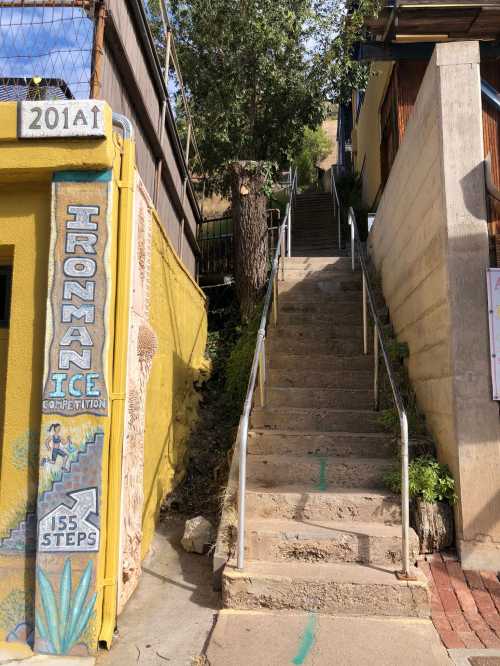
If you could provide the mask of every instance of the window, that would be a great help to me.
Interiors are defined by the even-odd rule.
[[[0,266],[0,328],[8,328],[9,324],[10,314],[11,288],[12,276],[12,266]]]

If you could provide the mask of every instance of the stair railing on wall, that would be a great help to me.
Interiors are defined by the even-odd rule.
[[[398,577],[404,580],[417,580],[410,572],[409,543],[409,476],[408,472],[409,456],[409,444],[408,419],[404,405],[382,336],[382,327],[378,316],[374,294],[366,264],[363,247],[360,240],[355,215],[351,206],[348,211],[348,221],[351,233],[351,248],[352,270],[356,270],[356,259],[358,259],[361,267],[363,283],[363,351],[366,356],[368,352],[368,305],[373,325],[374,341],[374,409],[379,410],[379,357],[382,356],[392,391],[394,403],[398,412],[401,432],[401,473],[402,537],[402,550],[401,555],[402,571],[397,573]]]
[[[337,223],[338,246],[339,250],[342,248],[341,218],[341,210],[339,198],[335,180],[334,166],[333,164],[330,170],[331,182],[331,194],[333,202],[334,218],[336,217]]]
[[[284,262],[285,256],[291,256],[291,234],[293,201],[296,194],[297,184],[297,170],[291,175],[285,215],[281,225],[265,296],[245,400],[242,415],[240,420],[238,510],[237,569],[243,569],[245,560],[245,520],[246,468],[249,422],[258,376],[259,382],[259,402],[261,407],[265,407],[266,357],[266,333],[270,309],[272,304],[272,317],[274,326],[278,325],[278,277],[281,262],[281,279],[284,280]]]

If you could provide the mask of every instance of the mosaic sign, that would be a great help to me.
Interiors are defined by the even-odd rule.
[[[73,137],[88,138],[100,138],[105,136],[104,107],[104,102],[92,100],[66,100],[62,101],[27,101],[19,103],[19,138],[69,138]]]
[[[491,376],[492,380],[493,400],[500,400],[500,269],[491,268],[487,270],[487,288],[488,300],[489,322],[490,344]]]
[[[68,493],[69,503],[61,503],[49,513],[41,518],[39,522],[39,537],[38,550],[42,552],[97,552],[99,548],[99,529],[90,521],[91,517],[97,515],[97,488],[93,487]]]
[[[67,173],[57,175],[53,184],[53,235],[55,245],[52,250],[50,270],[51,286],[48,307],[48,328],[51,332],[47,362],[48,372],[44,386],[42,408],[43,413],[68,416],[82,414],[108,415],[108,399],[104,373],[105,365],[104,351],[106,310],[108,295],[107,257],[106,252],[109,232],[108,209],[110,172],[105,172],[97,182],[69,182]]]

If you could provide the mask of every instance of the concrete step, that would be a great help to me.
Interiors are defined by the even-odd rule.
[[[292,232],[292,248],[301,245],[314,247],[322,243],[326,243],[333,247],[338,247],[337,230],[332,228],[329,224],[321,224],[323,225],[318,225],[313,228],[293,229]]]
[[[285,280],[289,281],[310,280],[320,279],[321,280],[333,280],[340,279],[347,280],[354,275],[349,269],[342,271],[333,269],[332,271],[327,265],[325,268],[320,269],[302,268],[304,269],[294,268],[285,268]],[[280,280],[281,278],[281,272],[280,274]]]
[[[345,370],[341,369],[319,370],[314,370],[300,369],[292,365],[281,369],[268,369],[268,386],[298,388],[363,389],[372,391],[373,381],[373,372],[369,370]]]
[[[248,517],[276,518],[302,520],[328,521],[373,522],[385,524],[401,524],[401,498],[382,490],[361,488],[339,488],[334,491],[323,492],[311,490],[310,486],[303,483],[291,484],[280,484],[273,488],[264,488],[256,482],[248,481],[246,496],[246,508]]]
[[[295,326],[312,326],[317,324],[323,326],[335,324],[344,325],[362,325],[362,315],[361,306],[355,308],[355,311],[350,314],[339,315],[337,312],[331,310],[326,312],[319,310],[315,312],[310,311],[300,312],[279,312],[279,326],[286,326],[290,325]]]
[[[281,295],[278,302],[279,314],[296,314],[313,315],[315,319],[322,316],[327,317],[335,317],[339,319],[349,316],[358,316],[361,322],[362,316],[362,299],[357,297],[351,298],[347,301],[345,299],[341,300],[337,298],[333,299],[328,296],[323,296],[317,299],[305,299],[295,295],[291,292],[286,292]]]
[[[336,431],[360,433],[385,432],[379,421],[379,413],[369,410],[345,410],[326,408],[319,409],[305,408],[278,407],[274,408],[270,407],[254,407],[251,416],[251,428],[281,430],[285,429],[299,431]]]
[[[345,521],[309,522],[301,520],[271,519],[250,519],[246,526],[246,557],[252,560],[261,560],[277,562],[360,562],[368,564],[393,565],[402,561],[401,554],[402,535],[401,526],[376,523],[349,522]],[[410,535],[410,561],[415,561],[419,552],[419,539],[412,529]]]
[[[284,339],[289,339],[320,340],[324,341],[337,339],[362,341],[363,331],[362,325],[358,324],[347,324],[339,323],[331,324],[327,323],[323,324],[314,323],[303,325],[292,324],[286,325],[278,320],[278,327],[269,326],[267,335],[269,340],[286,338]]]
[[[361,409],[369,409],[373,407],[373,391],[369,389],[339,388],[306,388],[274,386],[270,385],[266,389],[265,396],[266,404],[272,407],[283,407],[316,408]]]
[[[305,256],[294,256],[285,258],[285,268],[292,270],[321,270],[325,269],[329,271],[351,272],[351,259],[349,258],[336,256],[321,258]]]
[[[280,353],[311,356],[312,348],[316,354],[329,354],[333,356],[343,356],[348,357],[355,356],[359,356],[362,351],[362,339],[344,339],[303,337],[283,336],[282,337],[274,336],[268,340],[269,355]],[[373,345],[373,340],[371,335],[369,335],[368,343],[369,343],[368,349],[371,355]]]
[[[322,249],[311,249],[307,247],[301,248],[296,248],[295,245],[292,249],[292,254],[301,255],[307,255],[310,257],[315,257],[319,258],[324,257],[330,257],[333,255],[337,256],[342,257],[348,256],[348,251],[343,247],[339,249],[334,248],[332,249],[328,248]]]
[[[321,253],[321,256],[329,256],[335,254],[340,254],[341,250],[336,243],[329,242],[328,240],[321,240],[316,243],[311,243],[308,241],[304,241],[300,243],[294,242],[292,245],[292,253],[301,254],[308,254]]]
[[[310,490],[322,491],[333,490],[337,488],[384,488],[383,475],[394,468],[394,461],[381,458],[361,458],[308,455],[300,456],[296,455],[287,457],[276,455],[253,455],[248,456],[247,469],[247,479],[259,483],[262,487],[273,488],[280,484],[302,483],[309,486]]]
[[[351,273],[341,273],[337,275],[326,275],[324,278],[316,276],[311,278],[304,278],[295,280],[291,279],[283,281],[279,281],[278,285],[283,293],[292,289],[298,289],[299,285],[304,291],[317,292],[327,295],[332,295],[341,292],[352,292],[361,295],[362,289],[362,281],[360,277]]]
[[[345,432],[299,432],[291,430],[263,430],[257,429],[249,431],[248,447],[250,453],[264,455],[311,455],[349,457],[366,458],[389,458],[395,454],[395,446],[390,436],[382,433],[365,434]]]
[[[244,570],[240,571],[233,566],[226,566],[223,576],[223,603],[226,608],[249,609],[268,608],[278,610],[296,609],[341,615],[428,617],[430,613],[430,600],[424,573],[414,570],[419,579],[415,582],[401,581],[396,576],[397,567],[374,567],[369,565],[342,563],[264,562],[248,560]]]
[[[278,282],[278,296],[280,304],[301,303],[308,302],[321,308],[326,307],[334,309],[340,304],[345,303],[356,304],[359,311],[361,311],[363,300],[361,289],[343,289],[341,284],[328,281],[323,282],[319,280],[306,284],[289,282]]]
[[[309,355],[288,353],[282,352],[277,349],[268,356],[267,365],[273,373],[273,369],[294,373],[310,372],[312,377],[318,376],[319,372],[328,374],[332,377],[339,373],[358,371],[373,372],[373,357],[369,355],[364,355],[359,353],[346,356],[336,356],[329,354],[313,353],[313,349]]]

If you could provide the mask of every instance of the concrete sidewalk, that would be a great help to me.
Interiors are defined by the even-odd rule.
[[[118,619],[118,633],[109,652],[99,651],[97,666],[191,666],[194,657],[202,652],[205,642],[212,628],[219,605],[219,596],[212,588],[211,562],[208,557],[185,552],[180,545],[185,522],[177,517],[165,518],[159,523],[151,551],[143,564],[143,573],[136,590]]]
[[[243,611],[222,610],[208,647],[207,656],[210,666],[285,666],[289,665],[320,666],[360,666],[364,664],[371,666],[452,666],[451,661],[430,620],[398,618],[341,617],[301,613]]]

